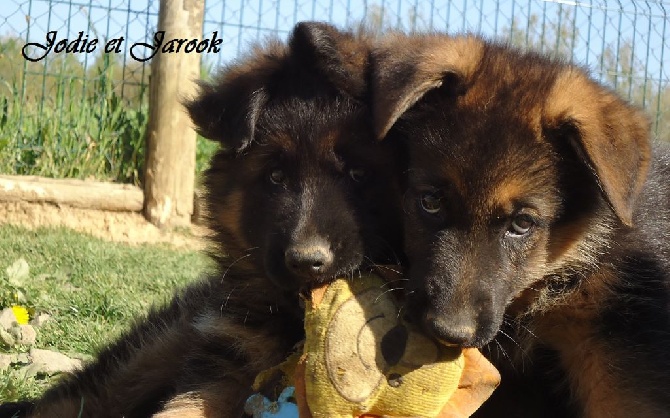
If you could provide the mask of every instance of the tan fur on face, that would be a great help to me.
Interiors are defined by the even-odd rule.
[[[509,213],[510,211],[511,202],[515,201],[520,197],[524,195],[527,190],[525,182],[519,180],[519,179],[512,178],[508,180],[498,184],[490,195],[487,206],[492,207],[501,207],[505,209],[505,212]]]
[[[465,181],[463,174],[459,172],[456,167],[449,165],[443,165],[439,167],[440,174],[440,178],[442,179],[455,189],[456,193],[461,196],[468,196],[468,187]]]
[[[580,266],[578,265],[594,266],[602,253],[611,247],[610,241],[614,226],[614,220],[604,214],[600,219],[581,218],[567,224],[556,226],[552,232],[549,243],[548,264],[550,270],[560,270],[562,266],[569,265]]]
[[[540,175],[530,176],[521,176],[508,173],[506,178],[504,173],[497,175],[502,180],[494,182],[490,187],[490,190],[482,196],[481,207],[490,208],[497,211],[501,209],[504,215],[511,215],[514,211],[516,205],[522,201],[535,212],[539,212],[540,215],[545,216],[556,213],[559,203],[553,198],[547,198],[536,192],[531,193],[542,181],[545,177]],[[546,182],[553,181],[553,178],[546,178]],[[549,186],[545,189],[551,189]]]

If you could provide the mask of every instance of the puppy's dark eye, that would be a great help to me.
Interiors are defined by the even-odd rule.
[[[426,212],[430,214],[436,214],[440,212],[442,204],[440,196],[433,192],[423,192],[420,197],[420,205],[422,209]]]
[[[364,169],[358,168],[353,168],[349,170],[349,174],[352,179],[353,180],[357,182],[362,182],[365,178],[366,173]]]
[[[272,183],[275,184],[280,184],[284,183],[285,179],[285,174],[283,170],[276,168],[272,170],[271,170],[269,174],[269,178]]]
[[[531,229],[535,223],[533,219],[530,215],[526,214],[518,214],[513,218],[509,228],[507,234],[511,236],[523,236],[527,234]]]

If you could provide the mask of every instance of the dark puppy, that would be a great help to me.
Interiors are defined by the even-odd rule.
[[[502,387],[481,415],[498,416],[661,417],[670,411],[670,207],[670,161],[667,151],[650,149],[648,121],[642,113],[593,80],[579,67],[470,36],[450,37],[437,35],[415,36],[392,35],[373,54],[377,135],[403,139],[410,151],[405,208],[406,252],[410,269],[409,307],[429,331],[447,344],[502,349]],[[500,406],[505,400],[514,405],[510,410]],[[547,398],[541,402],[533,398],[538,394]],[[509,389],[515,382],[525,386]]]
[[[373,139],[370,110],[365,103],[368,56],[367,40],[323,24],[307,23],[297,25],[288,44],[274,43],[255,49],[251,55],[225,70],[216,82],[203,85],[200,95],[186,105],[201,134],[221,142],[223,149],[215,157],[206,175],[207,209],[217,248],[212,253],[218,264],[218,273],[178,293],[168,306],[155,310],[110,347],[101,352],[94,362],[47,391],[30,415],[44,417],[180,417],[239,417],[256,373],[282,361],[303,337],[303,315],[299,299],[299,289],[340,276],[351,276],[367,264],[392,262],[400,245],[400,212],[393,196],[398,193],[395,177],[395,151]]]

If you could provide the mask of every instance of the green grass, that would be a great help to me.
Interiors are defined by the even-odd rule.
[[[106,62],[85,78],[81,73],[82,69],[73,66],[61,68],[59,73],[20,72],[10,82],[0,77],[0,174],[35,175],[56,178],[94,178],[98,180],[141,184],[145,151],[145,139],[149,113],[147,85],[141,85],[134,100],[130,101],[118,91],[119,82],[114,75],[122,70]],[[196,140],[196,175],[200,174],[207,166],[218,144],[198,136]],[[20,83],[24,77],[32,92],[37,84],[44,83],[44,90],[31,95]]]
[[[36,347],[50,349],[69,354],[94,355],[98,349],[113,339],[130,324],[135,317],[144,313],[150,304],[167,300],[176,288],[194,279],[212,265],[205,256],[195,251],[176,250],[164,245],[151,245],[133,246],[108,242],[64,229],[43,229],[32,231],[12,226],[0,226],[0,290],[11,288],[5,269],[20,258],[25,258],[30,268],[29,278],[22,280],[21,288],[26,298],[25,304],[36,311],[51,314],[53,319],[39,330]],[[14,369],[0,374],[0,401],[9,401],[39,395],[53,380],[48,378],[21,378]],[[27,348],[15,348],[1,352],[17,353]]]
[[[53,87],[54,91],[42,98],[43,102],[30,99],[21,100],[21,89],[16,85],[7,85],[1,92],[10,91],[8,95],[0,96],[0,171],[7,173],[53,177],[86,178],[92,177],[102,180],[112,180],[124,182],[138,183],[141,175],[141,164],[144,158],[144,142],[148,112],[146,100],[134,106],[129,106],[114,90],[108,71],[100,70],[91,87],[87,87],[81,78],[61,76]],[[92,92],[86,92],[86,88],[91,88]]]

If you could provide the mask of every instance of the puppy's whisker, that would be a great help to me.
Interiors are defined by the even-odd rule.
[[[505,358],[509,363],[513,369],[513,370],[517,371],[516,370],[514,363],[511,358],[501,344],[497,339],[492,340],[495,342],[499,349],[499,351]]]
[[[384,290],[383,292],[376,297],[373,303],[377,303],[380,298],[386,294],[395,291],[404,289],[399,287],[397,288],[392,288]]]
[[[390,283],[403,282],[407,282],[410,280],[407,278],[397,278],[399,279],[390,280],[384,283]]]
[[[223,313],[223,308],[227,307],[231,296],[233,293],[237,288],[236,286],[232,288],[226,297],[226,298],[220,308],[222,315]]]
[[[523,350],[520,344],[512,337],[501,329],[499,329],[498,332],[504,336],[517,346],[519,348]]]
[[[527,333],[534,338],[538,340],[540,340],[539,339],[536,334],[534,334],[532,330],[528,327],[522,324],[519,324],[520,327]]]
[[[393,266],[385,265],[376,265],[374,266],[385,270],[390,271],[397,274],[402,274],[402,271],[399,269],[394,268]],[[410,280],[405,278],[404,278],[402,279],[397,279],[400,280]]]
[[[227,274],[234,265],[243,259],[251,256],[251,254],[249,253],[239,257],[231,262],[223,273],[221,278],[221,282],[222,284]]]

